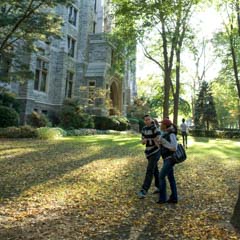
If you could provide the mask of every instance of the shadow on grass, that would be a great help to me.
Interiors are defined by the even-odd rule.
[[[128,156],[136,151],[142,151],[142,150],[137,139],[125,139],[126,141],[122,142],[123,138],[113,137],[113,139],[109,139],[109,137],[85,137],[81,138],[70,138],[59,141],[43,142],[45,141],[26,141],[26,147],[34,147],[35,152],[26,153],[18,156],[8,158],[0,161],[0,198],[5,199],[19,196],[24,191],[32,187],[49,181],[58,178],[67,173],[80,168],[89,163],[106,158],[123,157]],[[13,144],[7,149],[14,149],[14,142],[9,141],[9,144]],[[98,150],[94,150],[96,146]],[[125,151],[127,146],[128,151]]]

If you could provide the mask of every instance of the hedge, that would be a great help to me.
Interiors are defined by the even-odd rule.
[[[204,137],[221,138],[240,138],[240,130],[211,130],[207,131],[207,130],[194,129],[189,131],[189,135],[197,137]]]
[[[4,106],[0,106],[0,127],[5,128],[3,127],[18,126],[19,122],[19,115],[14,109]]]

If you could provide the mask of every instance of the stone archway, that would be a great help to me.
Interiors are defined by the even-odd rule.
[[[110,91],[111,107],[109,113],[111,115],[117,115],[121,114],[122,99],[121,98],[121,89],[119,85],[116,81],[113,81],[110,86]]]

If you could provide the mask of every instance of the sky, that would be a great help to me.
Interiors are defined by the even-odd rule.
[[[195,14],[192,19],[191,23],[194,27],[198,29],[198,35],[197,33],[199,39],[212,39],[214,32],[218,31],[218,30],[222,29],[222,17],[212,6],[200,12]],[[160,71],[156,64],[145,58],[142,50],[140,46],[138,46],[137,55],[137,79],[145,78],[150,74],[154,73],[158,74]],[[209,61],[213,60],[214,64],[212,64],[209,70],[206,75],[206,80],[209,81],[213,79],[217,76],[218,72],[220,69],[220,62],[216,59],[214,59],[214,54],[213,47],[209,46],[207,50]],[[183,81],[188,81],[187,79],[194,75],[195,69],[195,65],[191,56],[189,53],[183,53],[182,58],[183,62],[189,73],[183,75]]]

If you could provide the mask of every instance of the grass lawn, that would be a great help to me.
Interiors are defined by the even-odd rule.
[[[151,194],[152,188],[146,199],[142,200],[137,199],[135,192],[139,190],[145,174],[146,162],[143,152],[143,146],[139,144],[139,137],[125,136],[87,136],[79,137],[65,138],[53,141],[25,140],[0,140],[0,240],[59,240],[63,239],[74,240],[80,239],[139,240],[158,239],[169,240],[216,239],[223,240],[240,239],[239,235],[231,227],[229,222],[236,200],[239,188],[240,152],[240,141],[199,138],[190,138],[188,153],[188,158],[185,163],[179,164],[175,168],[180,201],[177,205],[156,205],[157,196]]]

